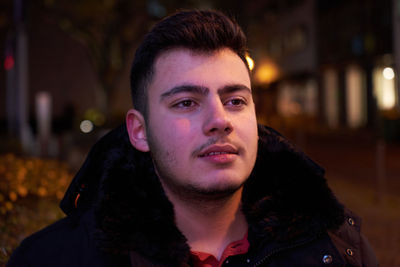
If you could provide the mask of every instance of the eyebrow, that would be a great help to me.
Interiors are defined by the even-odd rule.
[[[240,84],[232,84],[224,86],[217,91],[219,95],[221,95],[235,92],[240,91],[246,91],[250,94],[252,94],[252,92],[250,88],[244,85]]]
[[[160,97],[160,101],[164,100],[164,99],[176,94],[183,93],[193,93],[202,95],[206,95],[209,93],[209,89],[207,87],[195,85],[181,85],[172,88],[166,92],[162,93]]]
[[[187,85],[182,85],[174,87],[160,95],[160,101],[163,101],[164,99],[180,93],[193,93],[206,96],[210,91],[208,87],[196,85],[186,84]],[[246,91],[251,94],[252,92],[250,88],[244,85],[240,84],[230,84],[222,87],[217,90],[218,94],[221,95],[231,93],[238,91]]]

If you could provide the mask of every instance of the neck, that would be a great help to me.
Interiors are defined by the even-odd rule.
[[[179,230],[184,234],[187,239],[192,251],[199,251],[208,253],[213,255],[219,260],[227,245],[234,241],[241,240],[246,233],[248,225],[244,216],[240,208],[241,202],[242,188],[232,194],[222,199],[208,199],[201,201],[199,199],[191,200],[185,200],[166,190],[166,194],[174,206],[176,224]]]

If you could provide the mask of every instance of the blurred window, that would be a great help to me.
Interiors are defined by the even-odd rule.
[[[388,110],[393,108],[396,106],[397,98],[395,86],[395,79],[396,79],[394,71],[391,67],[376,67],[373,72],[373,77],[374,95],[376,99],[379,110]]]
[[[324,103],[324,111],[326,121],[328,126],[332,128],[336,128],[339,123],[339,106],[338,83],[338,75],[336,70],[332,69],[326,69],[323,73],[323,77],[324,99],[323,103]]]
[[[313,79],[309,79],[301,82],[285,82],[281,84],[278,88],[278,97],[277,108],[279,114],[285,117],[289,117],[299,115],[305,115],[311,117],[316,116],[317,112],[317,105],[318,101],[317,96],[317,84]]]
[[[347,121],[349,128],[359,128],[365,126],[367,119],[367,104],[366,91],[365,74],[359,66],[354,65],[350,65],[346,71],[346,99]]]

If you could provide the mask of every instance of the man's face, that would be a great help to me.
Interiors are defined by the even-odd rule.
[[[173,49],[160,55],[155,63],[153,79],[148,88],[148,108],[149,112],[146,124],[146,133],[148,145],[163,186],[176,193],[196,193],[201,195],[228,194],[237,191],[249,176],[256,161],[258,135],[254,103],[252,97],[250,80],[247,68],[240,58],[229,49],[224,49],[208,54],[198,53],[185,49]]]

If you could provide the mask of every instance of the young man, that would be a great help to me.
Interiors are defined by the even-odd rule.
[[[257,125],[248,67],[245,59],[246,39],[239,26],[221,13],[209,11],[189,11],[175,14],[158,23],[146,37],[136,53],[131,72],[131,84],[134,109],[129,110],[126,117],[126,126],[114,130],[95,145],[84,165],[71,184],[61,205],[68,217],[26,239],[12,256],[8,266],[309,266],[328,265],[377,266],[376,260],[370,246],[360,234],[360,220],[342,207],[326,184],[322,169],[272,129]]]

